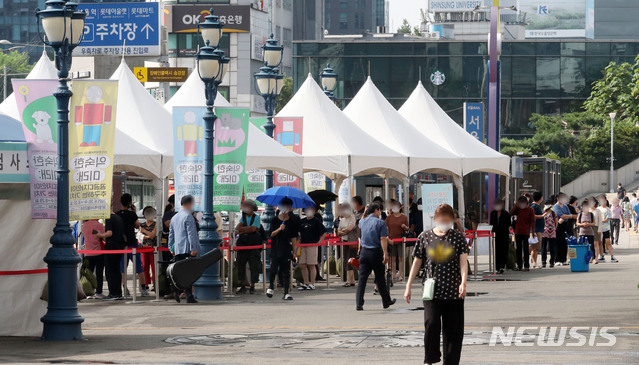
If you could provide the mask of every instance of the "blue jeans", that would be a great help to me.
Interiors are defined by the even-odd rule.
[[[141,260],[141,255],[138,253],[136,253],[136,261],[135,259],[136,265],[136,273],[141,273],[143,272],[143,268]],[[124,264],[125,264],[123,258],[121,258],[120,261],[120,271],[121,273],[125,273]],[[133,253],[128,253],[127,256],[127,261],[133,261],[132,254]]]

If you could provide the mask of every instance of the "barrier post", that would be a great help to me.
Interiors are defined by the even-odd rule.
[[[402,280],[406,281],[405,261],[406,263],[406,237],[404,237],[402,243],[402,255],[400,256],[402,259],[400,263],[401,267],[401,274]]]
[[[127,286],[127,276],[128,266],[127,253],[123,253],[123,264],[124,272],[122,282],[122,289],[123,297],[127,297],[126,293],[128,289]]]
[[[267,244],[263,242],[262,259],[262,270],[263,280],[262,278],[263,284],[263,290],[265,294],[267,290],[266,280],[267,282],[267,271],[266,273],[267,255],[266,251],[267,249]]]
[[[137,264],[136,266],[137,260],[136,254],[137,248],[133,246],[132,251],[132,259],[133,273],[133,277],[132,282],[133,280],[132,296],[132,300],[135,304],[136,301],[137,285]]]
[[[474,274],[475,280],[478,280],[478,254],[477,241],[478,243],[477,231],[475,231],[474,234],[474,240],[473,244],[474,252]]]
[[[490,238],[490,242],[492,251],[492,260],[491,269],[493,274],[496,274],[496,265],[495,246],[495,233],[492,233]]]
[[[229,249],[228,247],[229,253],[228,275],[228,293],[232,295],[234,290],[233,274],[234,260],[234,252],[232,244],[230,238],[229,241]]]
[[[159,267],[159,257],[160,251],[158,250],[158,246],[154,246],[154,253],[153,251],[154,257],[154,267],[153,278],[155,290],[155,301],[160,301],[160,296],[159,279],[158,275]]]
[[[345,268],[347,268],[348,263],[346,262],[344,252],[344,245],[340,245],[340,257],[342,260],[341,274],[340,277],[342,282],[346,281],[347,275]],[[336,262],[336,271],[337,269],[337,260]]]
[[[326,268],[325,272],[326,276],[326,288],[322,290],[335,290],[331,288],[330,287],[330,263],[331,247],[329,242],[327,240],[326,244],[327,248],[326,253],[326,261],[325,259],[326,264]],[[323,269],[323,264],[322,267]]]

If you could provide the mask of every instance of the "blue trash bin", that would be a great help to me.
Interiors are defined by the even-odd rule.
[[[589,245],[569,245],[568,248],[569,248],[568,253],[570,260],[570,267],[572,272],[589,272],[589,258],[590,249]]]

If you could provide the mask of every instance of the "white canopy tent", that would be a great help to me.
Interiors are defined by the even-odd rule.
[[[318,171],[323,173],[333,180],[339,181],[347,177],[370,174],[403,177],[408,175],[408,168],[407,157],[378,141],[359,127],[340,110],[334,104],[325,94],[309,73],[306,80],[288,103],[276,116],[281,117],[303,117],[303,141],[304,171]]]
[[[246,166],[247,169],[259,168],[273,170],[301,177],[303,173],[303,157],[300,155],[289,150],[268,136],[257,127],[250,123],[249,124]]]
[[[198,73],[197,64],[185,82],[164,106],[167,111],[171,113],[174,106],[202,106],[206,105],[205,94],[205,87],[204,83],[200,78]],[[220,107],[232,106],[218,91],[213,105]]]
[[[415,89],[398,112],[417,129],[431,137],[431,139],[443,147],[461,156],[462,160],[462,174],[466,175],[474,171],[489,172],[509,176],[510,158],[490,148],[473,137],[448,116],[428,93],[420,81]]]

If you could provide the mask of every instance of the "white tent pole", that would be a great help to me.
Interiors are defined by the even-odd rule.
[[[510,179],[511,181],[510,175],[506,175],[506,183],[505,196],[505,200],[504,209],[509,209],[510,207],[510,192],[511,194],[510,187]]]
[[[458,211],[462,227],[459,227],[463,230],[465,226],[465,199],[464,194],[463,177],[457,175],[453,175],[454,182],[458,192]]]
[[[388,177],[384,177],[384,201],[386,201],[390,199],[390,182]],[[388,209],[388,207],[384,207],[387,209]]]

